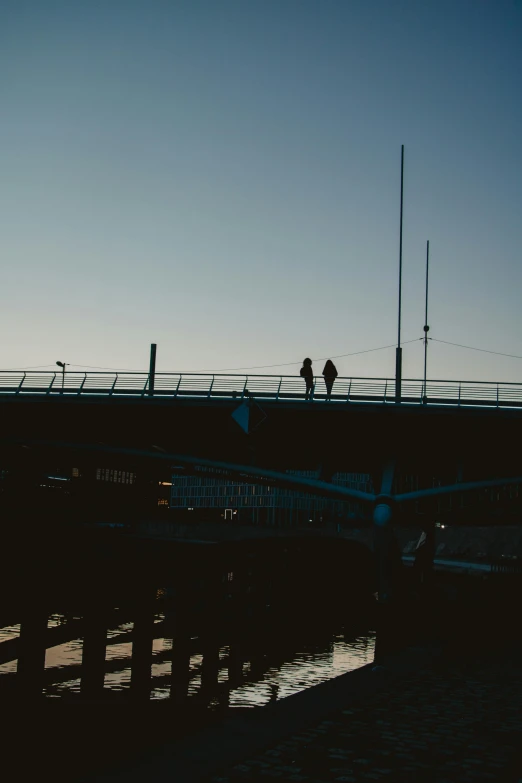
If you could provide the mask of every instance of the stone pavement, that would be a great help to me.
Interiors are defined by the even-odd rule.
[[[463,633],[459,644],[453,643],[450,656],[433,645],[409,648],[383,658],[384,669],[371,664],[262,708],[243,711],[233,709],[217,723],[184,738],[161,744],[123,764],[80,778],[87,783],[144,783],[161,780],[183,783],[251,783],[276,779],[282,783],[351,783],[375,781],[394,783],[455,783],[487,781],[494,783],[522,783],[522,648],[519,641],[499,649],[497,633],[481,640]]]
[[[519,648],[513,646],[501,656],[495,653],[468,660],[434,660],[428,667],[393,682],[369,698],[362,698],[348,708],[338,710],[314,725],[285,737],[258,753],[204,780],[213,783],[251,783],[273,779],[298,783],[355,783],[361,781],[391,781],[401,783],[444,783],[522,781],[522,668]],[[381,670],[373,674],[385,679],[388,675]]]

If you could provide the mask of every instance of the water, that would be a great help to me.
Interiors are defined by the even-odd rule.
[[[187,701],[206,710],[231,707],[252,708],[279,700],[373,661],[376,635],[372,632],[371,563],[363,548],[351,542],[277,539],[204,545],[92,534],[65,529],[51,541],[32,542],[27,552],[19,543],[26,571],[4,572],[4,595],[13,599],[4,603],[0,620],[0,696],[33,698],[41,693],[49,700],[117,700],[138,699]],[[42,559],[46,562],[46,580],[38,577]]]
[[[368,631],[349,638],[340,627],[319,631],[312,629],[305,635],[297,639],[288,636],[274,644],[247,643],[237,661],[235,671],[231,670],[231,646],[226,644],[216,645],[214,652],[213,688],[202,683],[204,664],[199,637],[193,637],[190,642],[191,648],[188,664],[187,698],[211,709],[221,706],[251,708],[265,705],[365,665],[373,660],[375,643],[374,631]],[[78,638],[46,649],[43,693],[49,699],[61,699],[80,694],[83,638]],[[130,692],[133,622],[126,622],[108,630],[105,663],[104,692],[107,696]],[[172,681],[172,658],[173,640],[161,634],[152,641],[151,699],[165,699],[170,697]],[[9,660],[0,665],[0,689],[4,680],[12,680],[16,672],[17,660]],[[0,627],[0,643],[19,637],[20,624]],[[55,628],[67,624],[67,615],[54,614],[49,617],[48,628]],[[155,624],[163,623],[165,615],[159,612],[155,617]]]

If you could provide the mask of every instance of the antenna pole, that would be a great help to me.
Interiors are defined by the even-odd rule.
[[[426,282],[425,305],[425,314],[424,337],[424,373],[423,396],[423,404],[427,404],[427,361],[428,339],[429,326],[428,325],[428,291],[429,269],[429,240],[427,240],[426,253]]]
[[[402,286],[402,251],[403,229],[403,201],[404,179],[404,145],[401,145],[401,183],[400,206],[400,229],[399,252],[399,286],[398,309],[398,336],[396,352],[396,379],[395,402],[400,404],[401,400],[402,368],[401,328],[401,308]]]

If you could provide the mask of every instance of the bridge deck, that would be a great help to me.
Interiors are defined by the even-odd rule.
[[[269,401],[288,400],[305,402],[303,381],[300,377],[279,375],[257,375],[158,373],[154,376],[152,387],[148,373],[88,372],[16,372],[2,371],[0,375],[0,396],[90,396],[120,398],[125,397],[186,398],[239,400],[249,397]],[[401,402],[412,404],[500,407],[522,407],[522,384],[491,382],[447,380],[430,380],[425,386],[421,379],[404,379],[402,383]],[[341,377],[336,379],[330,401],[340,404],[358,401],[381,403],[395,403],[395,380],[388,378]],[[313,402],[326,402],[327,394],[324,379],[320,376],[315,378]]]

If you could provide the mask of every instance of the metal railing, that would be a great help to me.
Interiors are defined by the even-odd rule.
[[[305,385],[300,376],[182,373],[155,373],[154,387],[151,395],[148,373],[108,372],[70,372],[38,371],[30,372],[0,371],[0,395],[45,395],[131,397],[177,398],[184,397],[218,399],[242,399],[249,396],[266,400],[291,400],[304,402]],[[522,384],[472,381],[440,380],[427,381],[426,390],[421,379],[403,379],[401,402],[408,404],[503,407],[522,408]],[[388,378],[339,377],[335,381],[330,401],[336,404],[354,402],[395,403],[395,380]],[[322,376],[316,377],[312,402],[327,402],[327,392]]]

